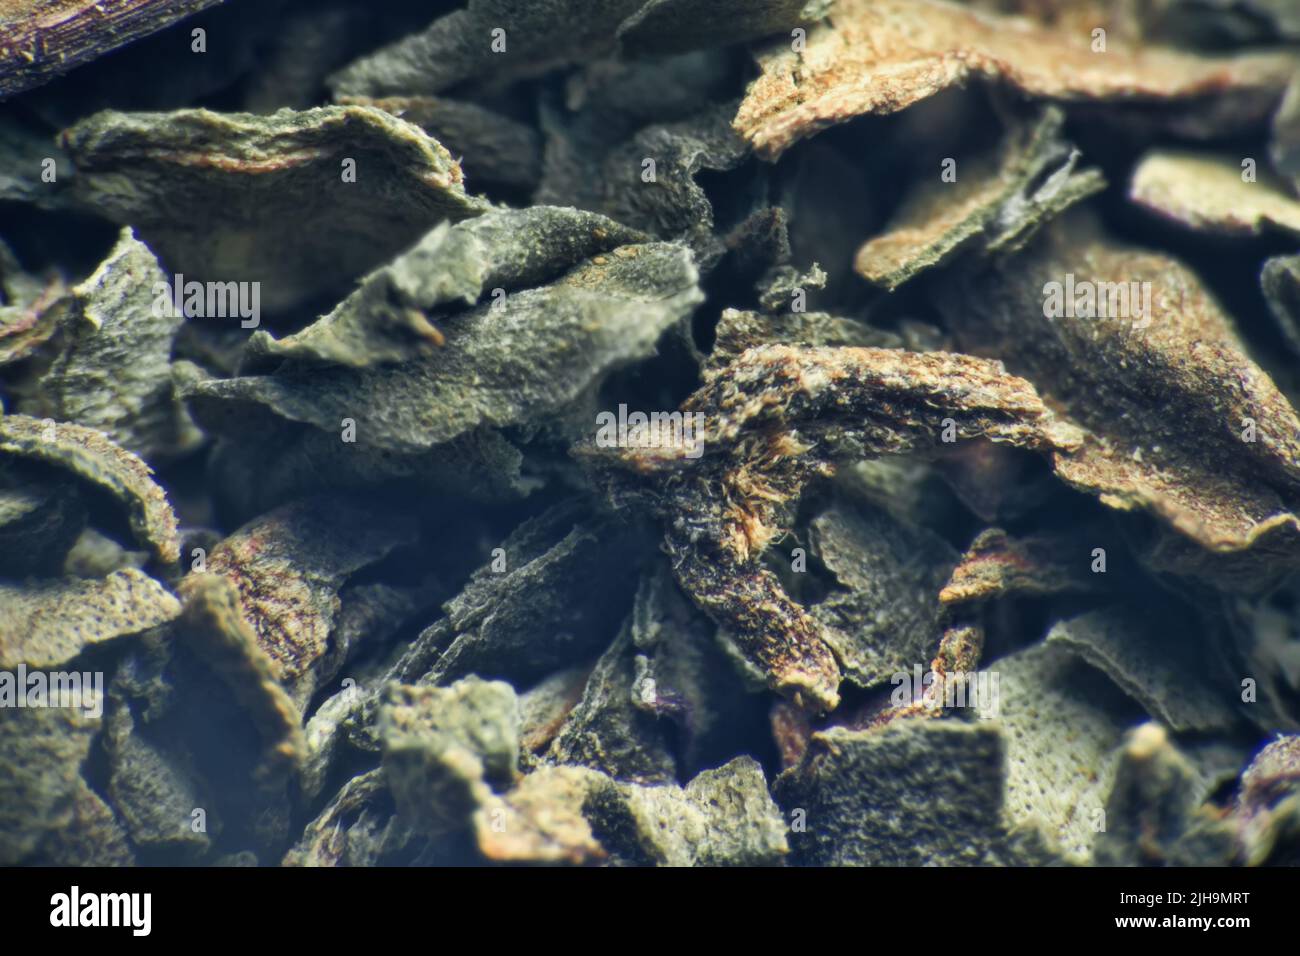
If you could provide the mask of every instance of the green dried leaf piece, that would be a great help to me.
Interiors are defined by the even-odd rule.
[[[78,425],[37,419],[21,415],[0,416],[0,455],[43,463],[65,470],[75,477],[106,491],[126,509],[135,538],[164,566],[175,565],[179,556],[179,541],[175,516],[164,492],[153,480],[151,469],[136,456],[118,446],[96,430]]]
[[[1055,624],[1046,636],[1047,644],[1063,646],[1102,672],[1152,715],[1174,732],[1231,732],[1238,720],[1227,702],[1241,689],[1235,682],[1219,677],[1210,661],[1184,634],[1172,639],[1158,622],[1147,621],[1134,611],[1113,609],[1092,612]]]
[[[468,677],[447,688],[389,685],[379,711],[378,732],[382,744],[384,772],[401,815],[434,836],[466,826],[474,810],[491,796],[490,783],[504,790],[514,783],[519,757],[519,719],[516,695],[507,683]]]
[[[564,65],[596,59],[615,49],[615,30],[646,0],[535,0],[524,5],[510,0],[469,0],[468,5],[434,21],[428,28],[358,60],[330,79],[336,95],[386,96],[437,93],[465,80],[482,79],[502,84],[516,78],[536,76]]]
[[[506,295],[502,307],[488,302],[462,314],[445,326],[445,345],[426,357],[398,365],[367,368],[285,369],[274,375],[203,381],[187,393],[205,400],[265,404],[281,417],[337,433],[344,418],[355,420],[357,443],[409,453],[420,452],[481,428],[524,424],[550,417],[590,392],[609,372],[652,354],[662,333],[688,314],[702,298],[690,252],[677,244],[626,245],[581,265],[551,284]]]
[[[177,455],[193,449],[202,439],[174,395],[170,359],[174,338],[184,318],[154,312],[155,284],[167,281],[154,256],[126,227],[111,253],[88,279],[71,289],[69,297],[53,306],[67,341],[36,384],[36,394],[18,409],[37,418],[49,417],[96,429],[129,451],[149,460],[159,455]]]
[[[1013,827],[1038,829],[1065,858],[1076,863],[1089,862],[1116,771],[1118,747],[1134,708],[1106,679],[1063,648],[1054,644],[1039,644],[990,663],[979,677],[997,675],[991,698],[978,700],[977,712],[981,718],[996,719],[1006,738],[1006,817]]]
[[[768,790],[761,766],[753,758],[741,756],[716,769],[701,772],[683,788],[673,785],[646,787],[623,783],[597,791],[589,800],[587,812],[598,837],[616,858],[633,864],[667,866],[780,866],[788,852],[787,825]]]
[[[490,205],[465,193],[460,168],[445,149],[416,126],[375,108],[332,106],[301,111],[281,110],[266,116],[218,113],[199,109],[160,114],[101,112],[62,133],[62,139],[77,166],[76,193],[86,207],[118,223],[131,225],[168,266],[191,281],[258,283],[260,307],[274,311],[341,287],[390,258],[443,220],[457,221],[486,212]],[[227,316],[227,322],[252,321],[244,316]],[[348,176],[347,161],[355,164],[355,176]]]
[[[929,660],[941,632],[939,593],[956,561],[956,554],[940,537],[924,529],[909,526],[876,509],[853,510],[836,505],[815,518],[810,524],[810,547],[835,578],[840,587],[811,609],[847,678],[863,688],[886,684],[895,673],[911,673],[913,666]]]
[[[33,668],[53,668],[70,661],[88,647],[129,636],[166,623],[180,616],[180,605],[176,598],[155,580],[135,569],[125,569],[96,580],[66,579],[15,585],[0,582],[0,667],[11,669],[21,663]]]
[[[498,210],[454,226],[443,223],[423,238],[416,246],[365,278],[358,289],[329,314],[302,331],[278,341],[262,331],[255,333],[248,346],[251,354],[360,367],[423,357],[447,346],[446,336],[429,322],[428,312],[473,306],[484,297],[525,289],[553,279],[584,260],[645,237],[603,216],[571,209],[537,206],[522,210]]]
[[[1024,244],[1043,223],[1105,187],[1105,179],[1098,170],[1076,170],[1080,153],[1061,138],[1064,116],[1059,109],[1047,109],[1037,121],[1015,124],[995,149],[974,156],[955,159],[953,183],[931,172],[906,198],[883,235],[871,239],[858,250],[853,269],[871,282],[893,291],[923,271],[942,265],[963,251],[977,245],[985,252],[1012,251]]]
[[[993,724],[905,719],[878,730],[855,731],[837,727],[815,733],[802,764],[778,777],[773,789],[785,815],[804,824],[790,833],[792,860],[802,865],[851,866],[982,865],[1011,862],[1003,818],[1007,743]]]

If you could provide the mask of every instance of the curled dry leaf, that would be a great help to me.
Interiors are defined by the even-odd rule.
[[[359,367],[417,357],[447,346],[446,336],[429,322],[428,312],[470,307],[489,294],[499,312],[505,303],[496,297],[551,280],[585,259],[643,239],[644,235],[597,214],[536,205],[524,210],[498,210],[454,226],[441,224],[408,251],[363,279],[358,289],[330,313],[302,331],[278,341],[261,331],[254,334],[249,347],[252,354]]]
[[[163,566],[173,566],[180,557],[176,518],[162,488],[154,482],[151,469],[139,458],[115,444],[98,431],[78,425],[58,423],[50,419],[40,420],[21,415],[0,416],[0,455],[42,463],[67,471],[71,476],[106,491],[126,509],[131,528],[140,544],[148,548],[155,559]]]
[[[970,274],[945,288],[940,302],[964,349],[1005,360],[1009,369],[1034,383],[1048,401],[1085,430],[1083,444],[1053,456],[1056,475],[1117,509],[1150,511],[1177,535],[1160,537],[1145,556],[1156,568],[1207,577],[1222,586],[1256,589],[1300,560],[1300,520],[1290,511],[1300,489],[1300,418],[1266,373],[1250,359],[1225,313],[1190,270],[1170,257],[1120,245],[1090,231],[1088,221],[1067,217],[1032,247],[995,268]]]
[[[153,309],[157,284],[167,281],[151,251],[126,227],[113,250],[90,277],[70,290],[68,297],[52,306],[65,340],[43,375],[34,384],[34,395],[19,404],[19,410],[38,418],[49,417],[97,429],[129,451],[147,459],[191,451],[201,439],[173,391],[170,360],[174,338],[184,320],[181,315],[159,314]]]
[[[995,15],[936,0],[838,0],[829,22],[810,29],[805,50],[795,51],[788,39],[776,41],[759,54],[762,74],[750,87],[734,125],[762,157],[774,159],[800,139],[862,114],[895,112],[973,78],[1004,81],[1037,98],[1069,102],[1196,104],[1201,110],[1212,100],[1224,125],[1239,129],[1266,121],[1296,67],[1294,59],[1284,54],[1252,54],[1229,57],[1208,57],[1155,48],[1113,49],[1102,55],[1092,51],[1088,34],[1069,35],[1022,18]]]
[[[355,420],[357,443],[414,454],[481,428],[523,424],[554,414],[584,396],[611,371],[652,354],[662,333],[689,313],[702,296],[696,285],[697,273],[688,249],[674,244],[626,245],[581,265],[549,285],[526,289],[466,311],[445,329],[446,345],[421,358],[400,364],[361,368],[285,368],[272,375],[199,382],[186,392],[192,401],[264,404],[281,417],[337,433],[344,418]]]
[[[1027,382],[1006,374],[1001,365],[954,354],[862,348],[803,348],[768,346],[749,350],[684,403],[682,413],[703,415],[704,430],[693,443],[625,450],[611,457],[631,470],[656,475],[668,546],[679,582],[692,599],[724,627],[776,690],[813,709],[833,709],[838,701],[839,668],[817,622],[791,598],[761,559],[810,479],[830,476],[835,462],[936,447],[946,425],[960,438],[987,437],[1045,451],[1075,447],[1079,439],[1075,430],[1058,422]]]
[[[376,108],[332,106],[301,111],[283,110],[267,115],[223,114],[197,109],[158,114],[101,112],[65,131],[61,138],[77,166],[76,193],[85,207],[122,224],[130,224],[172,270],[200,282],[259,282],[260,307],[276,310],[341,287],[388,259],[442,220],[458,221],[487,211],[489,204],[466,194],[459,166],[442,146],[417,127]]]
[[[1043,222],[1105,187],[1104,177],[1095,170],[1077,171],[1078,151],[1060,138],[1064,117],[1058,109],[1048,109],[1038,120],[1014,125],[995,149],[972,157],[955,159],[953,183],[930,174],[909,194],[883,234],[867,242],[858,250],[854,264],[855,271],[870,281],[892,291],[922,271],[942,264],[974,244],[988,251],[1010,250],[1022,245]]]

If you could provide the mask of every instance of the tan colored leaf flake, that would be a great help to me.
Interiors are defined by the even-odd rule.
[[[1238,236],[1258,236],[1270,227],[1300,234],[1300,202],[1293,198],[1264,170],[1257,170],[1255,181],[1246,181],[1240,159],[1236,157],[1161,150],[1149,153],[1143,157],[1134,173],[1129,193],[1131,201],[1153,212],[1195,230]]]
[[[867,113],[892,113],[971,79],[1003,80],[1033,97],[1069,102],[1187,102],[1219,97],[1237,101],[1236,121],[1266,120],[1296,66],[1290,57],[1268,53],[1228,57],[1203,57],[1157,48],[1133,48],[1117,43],[1105,53],[1093,53],[1088,35],[1070,35],[1023,18],[986,13],[939,0],[839,0],[828,21],[809,30],[805,51],[795,52],[788,38],[775,41],[758,55],[762,73],[750,87],[734,125],[760,155],[773,160],[795,142],[828,127]]]

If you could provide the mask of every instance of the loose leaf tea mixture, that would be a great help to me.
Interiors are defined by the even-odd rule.
[[[104,865],[1300,865],[1300,14],[1282,0],[704,0],[72,2],[0,0],[0,864]]]

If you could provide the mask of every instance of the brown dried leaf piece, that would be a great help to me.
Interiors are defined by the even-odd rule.
[[[98,580],[67,579],[32,583],[21,586],[0,583],[0,667],[11,669],[22,663],[35,668],[55,667],[76,657],[84,648],[138,633],[174,619],[180,614],[180,605],[173,595],[151,578],[134,569],[125,569]]]
[[[909,195],[882,235],[870,240],[858,250],[853,269],[871,282],[893,290],[926,269],[941,265],[977,242],[986,251],[1012,250],[1023,244],[1042,223],[1105,187],[1105,180],[1097,170],[1076,171],[1079,152],[1060,138],[1065,116],[1057,109],[1047,109],[1037,121],[1015,124],[995,149],[956,161],[956,182],[947,183],[929,173]]]
[[[1082,446],[1054,455],[1055,473],[1074,487],[1096,494],[1111,508],[1149,510],[1178,535],[1159,537],[1145,558],[1157,568],[1205,577],[1222,587],[1258,588],[1300,560],[1300,521],[1290,510],[1300,491],[1300,419],[1269,377],[1248,358],[1229,320],[1193,273],[1171,258],[1109,242],[1094,231],[1089,220],[1067,216],[1022,255],[945,287],[939,301],[963,349],[1005,360],[1009,369],[1035,383],[1045,397],[1087,430]]]
[[[225,539],[207,555],[205,570],[188,575],[181,585],[182,594],[190,593],[196,579],[214,575],[222,576],[236,588],[244,623],[256,637],[259,647],[274,663],[276,677],[301,707],[317,688],[318,666],[329,648],[331,632],[341,604],[337,593],[347,577],[416,537],[408,518],[379,506],[364,506],[344,498],[317,497],[290,504],[260,517]]]
[[[956,438],[986,437],[1046,451],[1073,447],[1079,440],[1075,430],[1059,424],[1027,382],[1006,374],[1001,365],[961,355],[863,348],[801,348],[769,346],[749,350],[727,368],[714,374],[682,407],[684,413],[703,415],[703,428],[694,443],[622,450],[608,459],[640,473],[659,476],[659,505],[667,525],[667,543],[680,584],[696,603],[725,628],[774,689],[815,710],[833,710],[838,701],[839,668],[816,620],[788,596],[775,575],[761,565],[764,551],[777,535],[809,479],[831,475],[835,462],[937,447],[946,422]]]
[[[1256,170],[1252,181],[1245,181],[1241,158],[1181,151],[1155,151],[1143,157],[1134,173],[1129,192],[1132,201],[1156,214],[1194,230],[1233,236],[1258,236],[1271,228],[1300,235],[1300,202],[1291,197],[1266,170]]]
[[[92,60],[216,4],[222,0],[129,0],[108,4],[91,0],[5,0],[0,5],[0,98],[37,86],[74,67]]]
[[[1253,54],[1234,57],[1204,57],[1156,48],[1116,49],[1094,54],[1087,34],[1070,35],[1023,19],[984,13],[937,0],[838,0],[829,22],[810,29],[805,51],[794,52],[788,40],[775,42],[758,56],[763,73],[750,87],[734,125],[762,157],[773,160],[799,139],[866,113],[891,113],[973,78],[1006,81],[1033,97],[1069,102],[1205,104],[1208,100],[1225,123],[1241,128],[1266,120],[1296,68],[1294,59],[1278,54]]]
[[[17,415],[0,416],[0,454],[48,464],[68,471],[73,476],[105,490],[127,510],[131,528],[137,539],[163,565],[174,565],[180,556],[176,519],[165,493],[153,480],[151,469],[136,456],[114,444],[100,432],[86,427]]]
[[[159,455],[176,455],[192,449],[202,439],[175,397],[171,374],[171,354],[174,337],[184,318],[154,313],[155,285],[166,281],[154,255],[125,227],[114,249],[90,277],[70,290],[70,296],[53,307],[65,339],[58,354],[35,384],[36,393],[17,407],[36,418],[50,417],[97,429],[128,450],[148,460]]]
[[[460,168],[445,149],[416,126],[375,108],[351,106],[279,111],[266,116],[216,113],[200,109],[161,114],[104,112],[88,118],[61,135],[77,166],[77,192],[84,205],[118,223],[130,224],[174,271],[202,281],[261,282],[260,307],[275,310],[338,288],[390,258],[443,220],[458,221],[487,211],[488,203],[465,194]],[[355,181],[346,181],[344,161],[355,160]]]
[[[206,573],[187,576],[181,589],[185,608],[176,626],[176,637],[207,662],[230,689],[257,730],[263,750],[255,775],[257,784],[272,789],[299,769],[307,751],[296,706],[277,680],[278,665],[262,648],[245,618],[236,586],[222,575]]]
[[[1000,528],[991,528],[980,533],[963,555],[938,597],[943,605],[955,605],[1013,595],[1045,595],[1092,590],[1098,587],[1088,572],[1089,552],[1080,550],[1077,539],[1065,536],[1036,535],[1014,538]]]

